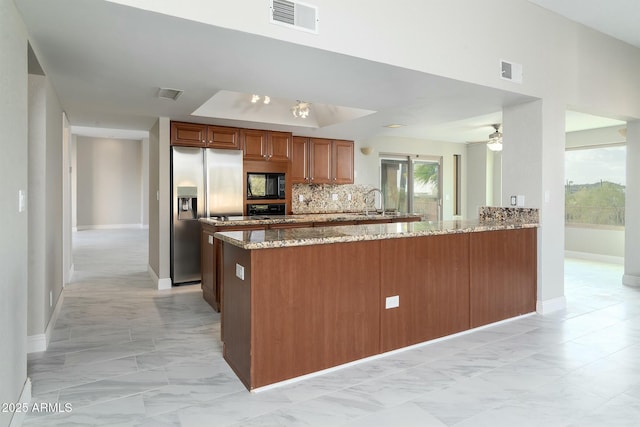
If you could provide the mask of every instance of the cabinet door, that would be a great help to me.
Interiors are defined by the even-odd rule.
[[[207,147],[213,148],[232,149],[240,149],[240,144],[239,129],[235,128],[214,126],[208,126],[207,135]]]
[[[241,137],[244,153],[244,160],[266,160],[267,154],[267,150],[266,131],[253,130],[241,129]]]
[[[331,165],[332,145],[332,140],[309,138],[309,182],[313,184],[332,183],[332,169]]]
[[[472,328],[536,311],[537,273],[537,229],[527,229],[505,230],[470,233],[470,294],[471,300],[470,311]]]
[[[216,271],[215,240],[213,236],[213,232],[203,230],[201,234],[201,285],[203,293],[203,297],[212,307],[216,311],[220,311],[218,294],[217,289]]]
[[[292,137],[290,133],[284,132],[275,132],[271,131],[268,132],[267,147],[268,160],[273,161],[289,161],[291,156],[291,141]]]
[[[332,182],[336,184],[352,184],[354,181],[353,171],[354,169],[353,165],[354,161],[354,145],[352,141],[335,140],[337,141],[333,141],[332,160]]]
[[[170,136],[172,145],[199,147],[204,147],[206,143],[207,133],[207,125],[179,122],[171,122]]]
[[[308,171],[309,165],[309,138],[303,137],[292,137],[291,163],[290,176],[291,183],[307,183],[309,179]]]

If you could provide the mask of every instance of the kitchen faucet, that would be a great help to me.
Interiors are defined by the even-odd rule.
[[[367,196],[372,193],[374,193],[374,209],[375,207],[375,192],[377,192],[380,194],[381,206],[381,211],[383,216],[385,212],[384,203],[384,196],[381,190],[377,188],[373,188],[366,193],[364,198],[365,200],[365,215],[369,215],[369,210],[368,203],[366,203]]]

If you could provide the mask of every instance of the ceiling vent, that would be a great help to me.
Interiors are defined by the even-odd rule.
[[[318,34],[318,10],[316,6],[311,5],[295,1],[283,0],[271,0],[271,23],[281,25],[300,30]]]
[[[500,76],[502,79],[511,81],[515,83],[522,83],[522,65],[502,60],[501,59],[500,64]]]
[[[176,100],[182,95],[183,91],[181,90],[165,88],[160,88],[158,93],[158,97],[161,98],[173,100]]]

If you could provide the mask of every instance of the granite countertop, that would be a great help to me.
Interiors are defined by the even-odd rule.
[[[345,213],[307,214],[260,216],[231,216],[223,220],[215,217],[209,218],[201,218],[200,221],[205,224],[216,226],[260,225],[295,223],[320,222],[338,222],[355,221],[392,219],[413,218],[422,216],[418,214],[394,213],[388,213],[384,215],[378,214],[365,215],[364,213],[354,213],[348,212]]]
[[[540,224],[536,222],[500,220],[455,220],[453,221],[427,222],[402,222],[365,225],[335,226],[308,228],[277,229],[219,232],[214,237],[244,249],[261,249],[361,241],[449,234],[504,230],[526,228],[536,228]]]

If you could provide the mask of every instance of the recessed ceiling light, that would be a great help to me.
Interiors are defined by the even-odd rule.
[[[183,92],[182,90],[173,89],[167,88],[160,88],[158,92],[158,97],[166,99],[177,100]]]
[[[383,127],[390,128],[399,128],[405,126],[401,124],[388,124],[390,125],[386,125]]]

